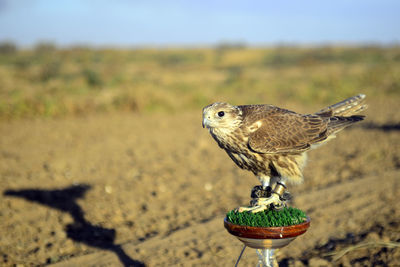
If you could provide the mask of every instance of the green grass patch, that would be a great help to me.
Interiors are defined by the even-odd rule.
[[[307,218],[306,214],[302,211],[296,208],[291,207],[287,207],[281,210],[267,210],[256,213],[246,212],[239,212],[235,210],[228,212],[226,216],[228,221],[234,224],[238,225],[260,227],[272,227],[287,226],[299,224],[304,222]]]

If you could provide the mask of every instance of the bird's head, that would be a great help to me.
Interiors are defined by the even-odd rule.
[[[236,106],[231,105],[227,103],[213,103],[203,108],[203,128],[206,127],[209,129],[219,128],[217,129],[229,129],[233,130],[237,128],[242,121],[242,117],[241,119],[242,112],[240,108]]]

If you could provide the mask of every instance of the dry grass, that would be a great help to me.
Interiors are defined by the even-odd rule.
[[[324,256],[333,256],[331,261],[336,261],[338,260],[348,253],[355,250],[366,248],[375,248],[379,247],[392,248],[399,248],[400,246],[400,242],[391,242],[375,241],[373,242],[367,242],[359,243],[359,244],[347,247],[339,251],[336,251],[324,254]]]
[[[120,110],[132,110],[136,112],[181,112],[185,110],[198,109],[213,101],[227,101],[235,104],[252,103],[278,103],[284,106],[293,101],[309,105],[314,102],[327,104],[337,100],[337,95],[343,97],[363,92],[370,96],[385,95],[400,95],[400,47],[362,47],[357,48],[341,47],[299,48],[288,47],[266,48],[221,47],[213,49],[119,50],[95,50],[83,48],[60,50],[48,45],[28,51],[20,51],[6,48],[0,51],[0,118],[12,119],[23,117],[52,117]]]

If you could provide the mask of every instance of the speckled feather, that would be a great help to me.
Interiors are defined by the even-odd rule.
[[[366,108],[362,103],[366,95],[358,95],[328,107],[314,114],[303,115],[271,105],[249,105],[235,106],[225,103],[215,103],[203,108],[203,125],[209,129],[211,135],[239,167],[251,171],[258,176],[266,176],[271,177],[278,176],[292,183],[302,183],[302,169],[305,165],[306,157],[305,152],[330,139],[340,130],[358,121],[363,120],[364,116],[351,115]],[[224,112],[223,116],[219,117],[218,112]],[[343,114],[352,116],[339,116]]]

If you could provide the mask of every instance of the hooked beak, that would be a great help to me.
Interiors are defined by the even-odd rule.
[[[203,128],[209,128],[209,118],[206,117],[208,116],[204,116],[203,119],[202,124]]]

